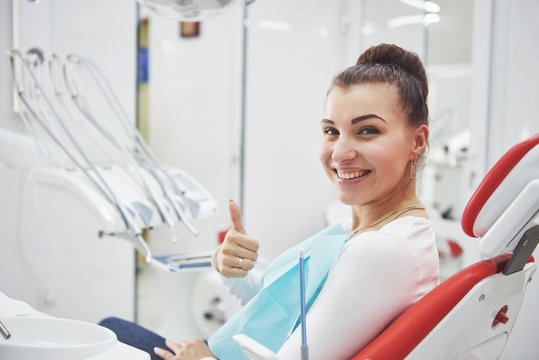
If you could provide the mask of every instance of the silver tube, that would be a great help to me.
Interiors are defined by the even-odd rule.
[[[301,345],[301,360],[308,360],[308,346],[306,345]]]

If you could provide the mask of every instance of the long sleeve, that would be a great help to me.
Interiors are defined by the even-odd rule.
[[[261,287],[262,273],[256,269],[252,269],[244,278],[229,278],[223,277],[223,284],[228,288],[229,292],[237,297],[240,301],[243,306],[256,295],[260,291]]]

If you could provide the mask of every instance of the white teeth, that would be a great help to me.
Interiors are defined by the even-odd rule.
[[[368,172],[368,170],[366,170],[361,172],[357,171],[353,173],[344,173],[340,171],[337,171],[337,174],[339,178],[344,179],[352,179],[361,177],[367,174]]]

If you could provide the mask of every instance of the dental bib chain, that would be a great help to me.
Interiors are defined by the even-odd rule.
[[[392,216],[395,215],[392,220],[396,219],[397,218],[403,214],[409,211],[417,209],[425,209],[425,207],[420,205],[414,205],[412,206],[407,206],[396,210],[391,212],[375,222],[366,226],[358,228],[350,232],[350,236],[352,237],[362,230],[375,226],[379,224],[383,221]]]

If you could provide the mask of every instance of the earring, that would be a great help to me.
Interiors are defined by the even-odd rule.
[[[416,160],[415,158],[411,160],[410,171],[410,179],[415,179],[416,175]]]

